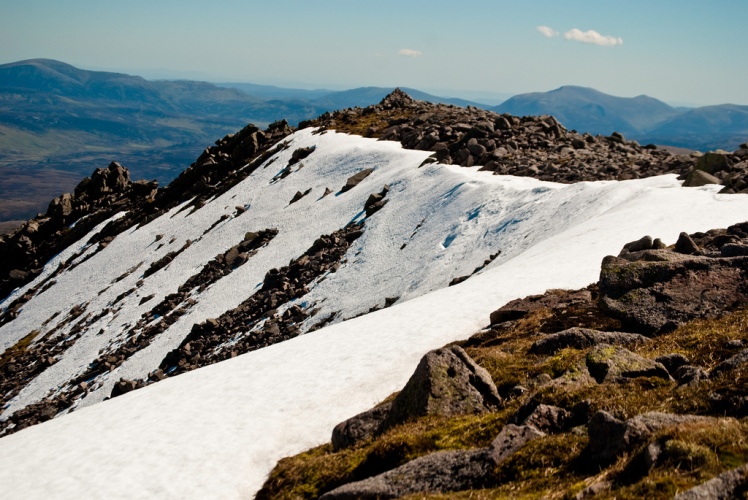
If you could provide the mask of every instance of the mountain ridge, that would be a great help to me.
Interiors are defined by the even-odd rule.
[[[616,131],[644,143],[651,143],[702,150],[735,149],[748,135],[746,120],[748,116],[748,106],[726,104],[694,108],[675,108],[657,99],[644,95],[628,98],[624,98],[608,95],[591,88],[567,85],[548,92],[538,92],[518,95],[491,109],[498,112],[507,112],[517,115],[552,114],[567,127],[584,132],[606,135]]]
[[[739,222],[748,211],[746,197],[720,195],[743,178],[748,146],[728,155],[680,156],[641,146],[618,135],[599,137],[571,132],[551,117],[519,117],[416,100],[396,89],[376,105],[326,113],[294,130],[285,120],[263,130],[251,124],[218,140],[166,187],[132,179],[118,163],[97,171],[11,235],[0,237],[0,253],[14,258],[4,261],[0,329],[3,407],[0,474],[12,490],[38,498],[56,492],[82,497],[104,485],[131,494],[246,496],[257,491],[278,459],[327,440],[331,426],[365,409],[403,385],[422,353],[479,330],[492,310],[521,294],[541,293],[548,288],[585,286],[599,274],[597,262],[629,240],[649,230],[672,242],[678,230],[697,231]],[[19,481],[18,469],[43,455],[39,481]],[[696,188],[681,187],[677,173],[692,181],[707,170],[716,182],[695,183]],[[72,467],[85,476],[81,481],[61,483]],[[67,449],[66,460],[48,451]],[[177,449],[181,458],[164,461]]]

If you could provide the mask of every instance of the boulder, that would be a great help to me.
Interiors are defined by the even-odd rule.
[[[488,372],[473,361],[460,346],[451,346],[429,352],[422,358],[413,374],[404,388],[393,401],[391,410],[384,423],[384,429],[418,417],[428,415],[443,415],[476,414],[498,409],[501,404],[501,399]]]
[[[697,171],[701,171],[711,175],[713,175],[721,171],[730,169],[726,154],[708,152],[699,157],[694,168]]]
[[[599,284],[601,295],[600,306],[603,311],[621,320],[624,329],[647,335],[660,334],[671,330],[688,321],[698,318],[709,318],[718,316],[748,302],[748,290],[744,286],[748,269],[748,257],[714,258],[703,256],[693,256],[660,250],[667,260],[654,261],[646,260],[631,261],[610,256],[603,260]],[[686,242],[681,249],[687,253]]]
[[[696,384],[710,377],[703,368],[691,365],[683,365],[677,369],[673,375],[679,385],[691,385]]]
[[[720,179],[704,171],[700,170],[692,170],[687,176],[683,184],[683,187],[698,187],[711,184],[721,184],[722,182]]]
[[[571,414],[566,410],[552,405],[540,404],[535,409],[523,422],[523,426],[529,426],[540,431],[547,433],[557,433],[566,429],[567,423],[571,418]]]
[[[290,166],[309,156],[317,147],[314,146],[299,148],[293,151],[291,158],[288,164]]]
[[[392,403],[390,402],[359,414],[339,424],[333,429],[332,436],[332,444],[335,451],[350,447],[360,442],[375,436],[390,410]]]
[[[603,465],[611,463],[621,454],[631,451],[648,440],[655,433],[663,429],[683,424],[713,422],[717,422],[715,418],[687,415],[679,415],[656,412],[651,412],[639,415],[624,422],[605,411],[599,411],[593,415],[588,424],[589,443],[588,448],[591,459]]]
[[[642,344],[648,341],[648,338],[638,334],[619,332],[604,332],[591,329],[575,327],[553,334],[544,337],[533,344],[528,353],[535,354],[542,354],[551,355],[565,348],[585,349],[600,344],[631,346]]]
[[[658,377],[670,380],[669,373],[662,364],[634,353],[622,347],[605,344],[600,344],[589,351],[586,357],[586,364],[591,376],[595,378],[599,383],[615,381],[622,378],[653,377]]]
[[[345,184],[341,189],[341,193],[347,192],[357,186],[360,182],[371,174],[375,169],[368,168],[361,171],[348,178]]]
[[[748,463],[726,472],[700,485],[678,494],[673,498],[676,500],[727,500],[739,498],[745,498],[745,495],[748,490]]]
[[[687,233],[681,232],[677,241],[674,247],[674,251],[678,253],[683,254],[691,255],[699,253],[700,251],[699,247]]]
[[[689,359],[683,355],[679,353],[671,353],[671,354],[660,356],[654,359],[655,361],[663,365],[671,375],[674,375],[679,368],[690,363]]]
[[[492,442],[487,453],[487,457],[494,465],[498,465],[504,461],[525,445],[529,441],[545,436],[545,433],[530,425],[526,425],[518,426],[513,424],[509,424],[504,427],[496,438]]]
[[[725,372],[732,371],[744,365],[748,364],[748,349],[745,349],[728,359],[718,364],[710,373],[710,377],[715,377],[724,374]]]
[[[490,314],[490,323],[495,324],[520,319],[532,312],[544,309],[566,308],[572,305],[592,301],[592,296],[590,290],[581,290],[569,293],[568,291],[549,290],[546,294],[530,296],[520,299],[513,300]]]
[[[444,493],[481,487],[485,483],[486,477],[492,468],[492,462],[487,460],[485,449],[475,450],[442,451],[420,457],[392,470],[364,480],[344,485],[321,496],[319,500],[349,500],[368,499],[377,500],[392,499],[419,493]]]
[[[625,244],[623,248],[624,251],[633,252],[652,249],[653,247],[653,240],[651,236],[645,236],[640,239],[626,244]]]

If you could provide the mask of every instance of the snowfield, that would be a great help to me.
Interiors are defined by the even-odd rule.
[[[404,385],[424,352],[471,335],[488,324],[488,314],[510,300],[554,288],[580,288],[597,280],[602,257],[619,252],[623,244],[647,234],[673,244],[680,231],[695,232],[748,220],[748,196],[716,194],[720,187],[682,188],[674,175],[631,181],[562,185],[437,164],[418,167],[430,153],[404,150],[397,144],[330,132],[315,136],[310,128],[291,135],[289,147],[238,185],[193,213],[178,208],[143,227],[126,231],[93,257],[56,277],[57,283],[25,304],[18,318],[0,328],[0,350],[7,349],[34,329],[49,330],[75,305],[84,304],[89,313],[111,308],[56,362],[13,399],[0,418],[41,399],[84,370],[102,349],[122,338],[140,316],[176,289],[213,257],[243,240],[245,232],[277,227],[279,235],[242,266],[195,297],[196,305],[148,346],[105,377],[72,413],[0,439],[0,482],[4,498],[252,498],[278,459],[326,442],[335,424],[374,405]],[[321,234],[328,234],[362,217],[365,199],[389,183],[388,204],[366,221],[364,234],[349,249],[344,265],[310,287],[310,293],[297,302],[303,307],[320,307],[317,318],[339,311],[337,318],[349,318],[383,304],[386,297],[401,297],[394,306],[164,381],[102,403],[117,380],[145,377],[189,332],[192,325],[236,307],[260,286],[267,271],[302,255]],[[146,268],[169,252],[181,248],[188,239],[193,243],[167,266],[137,284]],[[295,148],[316,146],[316,150],[282,180],[273,179],[287,164]],[[347,178],[367,167],[375,171],[350,192],[339,193]],[[446,287],[453,278],[467,275],[497,251],[501,254],[483,270],[457,286]],[[49,264],[49,272],[85,246],[87,238]],[[311,193],[289,206],[293,194],[311,188]],[[33,283],[9,296],[3,307],[32,287]],[[133,288],[135,292],[114,305],[115,298]],[[230,217],[205,234],[224,214]],[[139,265],[137,271],[116,282],[127,271]],[[321,197],[327,186],[334,194]],[[237,205],[248,209],[238,216]],[[142,297],[155,296],[142,305]]]

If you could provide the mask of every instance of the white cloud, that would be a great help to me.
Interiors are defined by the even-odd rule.
[[[422,52],[418,50],[408,49],[402,49],[397,53],[402,56],[413,57],[418,57],[422,56]]]
[[[537,26],[536,30],[546,37],[551,38],[559,35],[559,33],[551,28],[547,26],[541,25],[542,26]]]
[[[624,44],[622,39],[623,38],[603,35],[594,30],[590,30],[583,32],[576,28],[567,31],[564,35],[565,40],[572,40],[582,42],[582,43],[593,44],[601,46],[615,46]]]

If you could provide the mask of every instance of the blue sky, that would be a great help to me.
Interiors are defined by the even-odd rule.
[[[455,95],[462,91],[508,94],[550,90],[566,84],[587,86],[619,96],[651,95],[669,102],[701,104],[735,103],[748,104],[747,30],[748,0],[646,0],[429,1],[287,0],[239,1],[155,0],[68,0],[61,2],[34,0],[0,0],[0,63],[40,57],[58,59],[82,68],[120,71],[152,78],[188,78],[215,81],[240,81],[301,87],[349,88],[359,86],[405,86]]]

